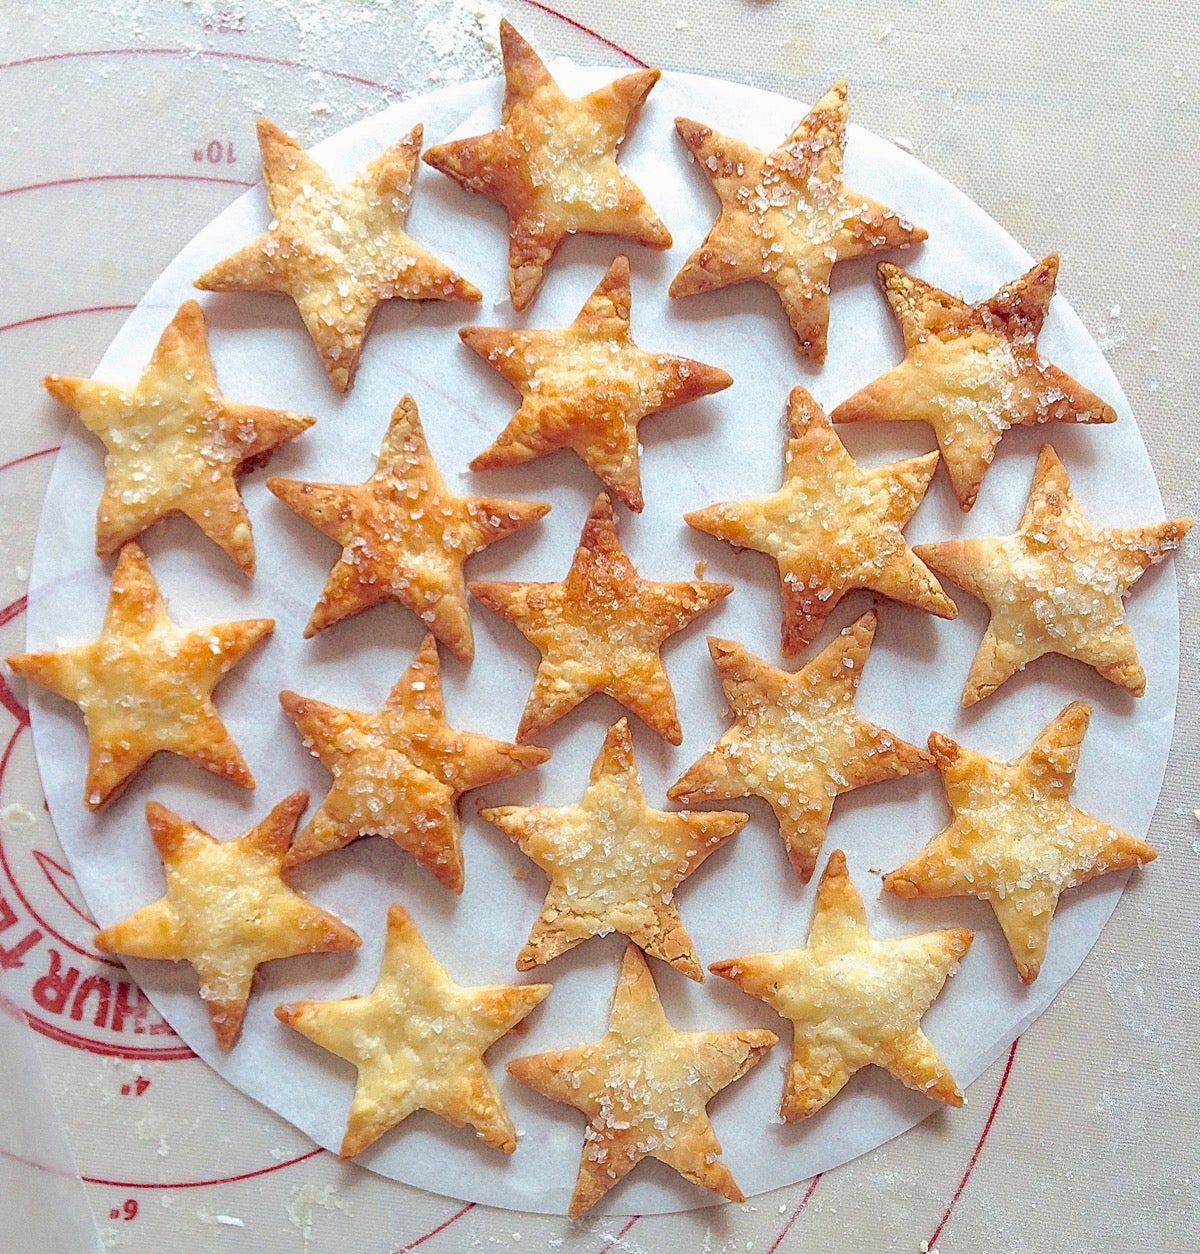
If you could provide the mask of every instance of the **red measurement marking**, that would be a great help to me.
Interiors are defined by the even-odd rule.
[[[64,880],[74,882],[74,877],[69,869],[58,862],[42,850],[34,849],[32,855],[55,893],[85,924],[94,929],[98,926],[95,920],[75,902],[73,895],[64,885]]]
[[[226,164],[236,164],[235,146],[232,140],[211,139],[205,146],[193,150],[193,162],[206,162],[213,165]]]
[[[127,173],[110,173],[62,178],[0,189],[0,197],[82,184],[131,181],[177,181],[209,183],[247,187],[254,186],[251,181],[213,175],[188,173],[131,172]]]
[[[606,47],[642,68],[648,68],[648,63],[608,38],[573,18],[537,0],[523,0],[528,6],[559,20],[594,39]]]
[[[138,1204],[136,1199],[129,1198],[119,1207],[111,1208],[108,1214],[110,1220],[130,1221],[136,1218],[138,1213]]]
[[[444,1231],[475,1207],[476,1203],[467,1204],[458,1211],[424,1234],[405,1245],[395,1252],[395,1254],[405,1254],[423,1244],[433,1237]]]
[[[197,1188],[238,1182],[260,1177],[298,1164],[314,1157],[324,1151],[318,1146],[295,1157],[275,1164],[230,1176],[224,1177],[182,1182],[139,1182],[116,1180],[94,1177],[85,1175],[81,1177],[86,1183],[111,1187],[160,1190]]]
[[[620,1242],[639,1220],[640,1216],[635,1215],[630,1217],[613,1239],[604,1245],[598,1254],[607,1254]]]
[[[5,324],[0,324],[0,333],[61,318],[88,314],[112,312],[130,312],[137,306],[125,303],[126,304],[111,304],[60,310],[33,316]]]
[[[1,472],[25,463],[59,451],[61,445],[55,445],[20,456],[0,465]],[[26,609],[26,598],[23,596],[0,611],[0,626]]]
[[[120,1091],[121,1096],[142,1096],[152,1083],[148,1078],[138,1075],[133,1083],[121,1084]]]
[[[767,1254],[776,1254],[782,1243],[796,1222],[804,1211],[816,1188],[821,1178],[823,1173],[817,1173],[810,1181],[806,1191],[781,1230],[767,1249]]]

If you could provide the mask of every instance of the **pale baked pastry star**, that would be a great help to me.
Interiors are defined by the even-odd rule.
[[[920,853],[884,878],[884,888],[903,898],[970,896],[989,902],[1002,929],[1022,983],[1034,982],[1044,962],[1053,915],[1062,892],[1107,872],[1141,866],[1157,857],[1150,845],[1078,810],[1069,800],[1091,711],[1087,704],[1075,701],[1060,712],[1016,761],[1009,763],[961,746],[947,736],[935,732],[928,738],[954,818]]]
[[[941,1056],[921,1030],[920,1021],[971,944],[973,932],[956,928],[880,940],[871,935],[862,896],[851,880],[842,850],[833,850],[820,880],[808,944],[804,949],[750,955],[714,963],[709,970],[733,982],[792,1022],[794,1031],[793,1055],[786,1077],[780,1115],[788,1123],[814,1115],[838,1094],[854,1073],[868,1065],[880,1066],[910,1088],[952,1106],[963,1106],[964,1098]]]
[[[675,889],[716,849],[745,826],[746,814],[720,811],[664,812],[648,807],[636,764],[628,720],[622,719],[608,729],[601,751],[592,766],[590,783],[577,804],[565,806],[501,807],[481,810],[481,817],[497,826],[550,877],[550,887],[540,915],[515,964],[520,971],[545,963],[592,937],[617,932],[695,981],[703,981],[703,972],[674,900]]]
[[[244,836],[223,843],[154,801],[147,804],[146,814],[153,840],[163,862],[168,889],[165,896],[94,936],[98,949],[131,957],[189,962],[198,974],[200,990],[221,1049],[229,1050],[238,1038],[257,966],[265,962],[301,955],[358,949],[362,941],[354,930],[288,887],[280,877],[286,852],[308,797],[303,789],[286,798]]]
[[[745,1200],[729,1169],[718,1160],[722,1149],[705,1108],[715,1095],[752,1069],[779,1039],[768,1030],[678,1032],[666,1017],[647,963],[635,946],[627,947],[613,999],[607,1032],[599,1041],[516,1059],[508,1064],[508,1073],[550,1099],[579,1108],[588,1118],[578,1179],[567,1214],[576,1219],[592,1208],[643,1158],[656,1158],[688,1180],[737,1203]]]
[[[340,1155],[345,1160],[367,1149],[381,1136],[417,1110],[430,1110],[458,1128],[470,1123],[486,1146],[511,1154],[516,1149],[517,1135],[494,1079],[483,1062],[483,1053],[529,1014],[552,991],[549,984],[464,987],[456,984],[430,951],[408,914],[399,904],[389,907],[385,945],[378,981],[370,994],[326,1001],[299,1001],[278,1006],[275,1016],[322,1048],[355,1065],[358,1075]]]

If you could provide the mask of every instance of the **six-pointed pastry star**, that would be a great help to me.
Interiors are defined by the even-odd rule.
[[[627,948],[614,995],[607,1033],[596,1042],[516,1059],[507,1065],[509,1073],[550,1099],[578,1108],[588,1117],[578,1179],[567,1214],[575,1219],[587,1212],[643,1158],[657,1158],[690,1181],[737,1203],[745,1199],[728,1168],[718,1160],[722,1149],[707,1113],[707,1104],[716,1094],[748,1072],[779,1039],[769,1030],[678,1032],[666,1017],[647,963],[635,946]]]
[[[537,294],[547,265],[565,237],[576,232],[616,236],[661,250],[671,247],[671,236],[636,185],[617,166],[617,148],[635,123],[645,99],[661,74],[657,69],[642,69],[577,99],[564,95],[531,45],[503,18],[500,31],[506,86],[499,128],[483,135],[436,145],[427,151],[423,160],[467,188],[501,204],[509,219],[509,285],[513,308],[523,311]]]
[[[409,210],[423,132],[420,126],[374,159],[347,185],[340,188],[293,138],[265,118],[257,123],[264,175],[273,221],[267,232],[206,271],[195,283],[202,290],[279,292],[293,298],[332,384],[341,392],[350,389],[370,327],[380,304],[389,299],[480,301],[480,291],[410,238],[403,230]]]
[[[250,520],[238,489],[237,476],[247,463],[263,460],[272,450],[312,425],[314,418],[230,401],[219,392],[209,352],[204,314],[198,303],[189,300],[181,306],[160,337],[149,364],[133,389],[94,380],[52,375],[43,380],[48,393],[74,409],[85,426],[102,440],[106,449],[104,490],[97,513],[96,553],[107,557],[161,518],[177,513],[187,516],[248,574],[254,573],[255,557]]]
[[[1078,810],[1069,800],[1090,715],[1089,705],[1077,701],[1064,708],[1039,734],[1029,749],[1011,764],[966,748],[935,732],[929,741],[954,818],[919,854],[884,878],[884,887],[903,898],[972,896],[989,902],[1001,927],[1023,984],[1036,980],[1044,960],[1053,916],[1062,891],[1100,875],[1141,865],[1157,857],[1150,845]]]
[[[932,426],[961,509],[970,510],[1004,432],[1014,425],[1051,422],[1112,423],[1117,412],[1082,384],[1040,357],[1036,343],[1055,291],[1059,257],[1051,255],[988,299],[972,305],[887,263],[878,267],[881,286],[902,330],[905,360],[838,406],[831,415],[835,423],[884,420],[921,421]]]
[[[823,362],[826,356],[831,272],[838,261],[922,241],[928,233],[892,210],[845,186],[843,172],[848,112],[846,83],[839,82],[819,101],[780,147],[765,152],[689,119],[677,118],[676,129],[720,199],[720,215],[701,246],[691,255],[670,286],[671,297],[685,297],[748,281],[765,283],[777,293],[796,338],[798,350],[815,362]]]
[[[478,733],[458,731],[446,723],[436,640],[427,634],[408,669],[394,685],[381,711],[371,714],[338,708],[285,690],[279,696],[284,709],[310,749],[334,775],[332,787],[314,817],[299,834],[289,854],[288,865],[303,863],[369,835],[385,836],[410,853],[444,885],[457,893],[464,887],[458,800],[463,792],[489,784],[545,762],[551,754],[541,747],[509,745]]]
[[[404,908],[393,904],[388,913],[385,946],[378,982],[369,994],[330,1001],[303,1001],[277,1006],[276,1016],[321,1047],[353,1064],[359,1072],[340,1154],[343,1160],[355,1156],[416,1110],[430,1110],[458,1128],[470,1123],[486,1145],[510,1154],[515,1150],[517,1136],[496,1084],[483,1061],[483,1053],[529,1014],[552,990],[548,984],[463,987],[455,983],[430,951]]]
[[[172,623],[148,562],[138,545],[131,543],[122,548],[113,576],[101,636],[93,643],[44,652],[20,654],[6,659],[14,671],[78,705],[83,712],[89,740],[89,758],[84,791],[84,804],[95,811],[119,793],[141,766],[158,750],[173,752],[243,787],[254,788],[254,778],[212,704],[211,693],[219,681],[259,639],[273,630],[273,619],[254,619],[184,630]]]
[[[776,493],[763,498],[714,505],[684,515],[689,525],[739,547],[774,556],[779,569],[783,597],[782,648],[785,655],[795,655],[811,643],[842,596],[855,589],[868,589],[943,618],[956,618],[957,611],[932,574],[905,541],[902,530],[921,503],[937,463],[937,453],[873,468],[861,468],[847,452],[823,411],[803,388],[797,387],[790,393],[784,483]]]
[[[1018,532],[1006,537],[965,539],[918,546],[914,551],[936,571],[985,603],[991,612],[989,625],[973,661],[961,701],[967,707],[987,697],[1026,664],[1050,652],[1080,660],[1135,696],[1143,695],[1147,681],[1124,612],[1123,597],[1144,571],[1176,548],[1192,525],[1190,520],[1178,519],[1132,527],[1092,528],[1071,491],[1068,472],[1050,445],[1042,448]]]
[[[473,327],[460,329],[460,338],[523,394],[519,410],[493,444],[470,463],[473,471],[523,464],[561,448],[571,448],[625,505],[639,513],[643,507],[638,452],[638,425],[645,416],[730,387],[733,381],[724,371],[689,358],[645,352],[633,342],[630,326],[631,297],[628,258],[617,257],[572,324],[561,331]]]
[[[166,873],[167,895],[96,935],[95,946],[104,951],[140,958],[186,961],[193,965],[220,1049],[228,1050],[238,1039],[257,966],[265,962],[301,955],[350,950],[361,946],[360,938],[349,926],[289,888],[280,877],[286,852],[308,797],[302,789],[278,804],[258,825],[236,840],[222,842],[157,803],[147,803],[146,816]]]
[[[805,883],[811,878],[836,796],[869,784],[927,770],[934,764],[927,753],[859,717],[853,702],[875,634],[877,615],[872,610],[848,627],[800,672],[788,673],[760,660],[738,643],[709,637],[709,650],[736,720],[716,746],[690,767],[668,793],[669,799],[685,805],[755,795],[766,799],[776,815],[792,866]]]
[[[808,944],[805,949],[749,955],[712,964],[709,969],[768,1004],[794,1025],[794,1045],[780,1112],[787,1123],[813,1115],[835,1097],[855,1072],[870,1064],[882,1067],[907,1086],[947,1105],[963,1106],[963,1097],[946,1064],[920,1028],[920,1021],[971,944],[973,933],[962,927],[881,940],[871,936],[863,900],[849,875],[843,851],[834,850],[820,879]]]
[[[516,625],[543,654],[518,730],[517,739],[523,742],[557,720],[595,692],[604,692],[629,709],[672,744],[683,741],[674,695],[659,652],[664,641],[733,590],[731,585],[713,582],[654,582],[642,580],[618,542],[611,503],[603,492],[594,503],[564,583],[471,583],[470,590],[483,604]]]
[[[266,486],[296,514],[344,546],[304,632],[306,637],[390,598],[398,601],[418,616],[438,640],[460,660],[469,661],[475,652],[462,567],[468,557],[549,512],[548,504],[477,497],[459,497],[449,491],[429,449],[414,400],[405,395],[393,413],[373,475],[361,485],[324,484],[272,478]]]
[[[562,807],[499,807],[481,811],[481,817],[501,828],[550,878],[550,887],[540,915],[516,963],[520,971],[545,963],[592,937],[616,931],[696,981],[704,979],[699,962],[674,900],[675,889],[714,851],[743,827],[748,816],[734,812],[663,812],[648,807],[637,768],[627,719],[609,727],[600,753],[592,766],[590,783],[578,803]]]

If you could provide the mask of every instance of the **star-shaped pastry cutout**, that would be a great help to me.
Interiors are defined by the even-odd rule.
[[[351,387],[366,338],[380,303],[390,299],[480,301],[480,291],[408,236],[404,229],[411,202],[424,130],[420,125],[365,166],[348,184],[341,186],[289,135],[264,117],[257,123],[264,178],[273,221],[266,232],[205,272],[195,283],[202,290],[286,293],[294,301],[333,385],[341,392]]]
[[[90,379],[50,375],[43,381],[48,392],[74,410],[87,428],[101,439],[106,448],[105,483],[97,514],[96,553],[107,557],[160,519],[176,513],[188,517],[249,575],[255,570],[255,555],[250,521],[238,487],[238,474],[249,464],[261,462],[277,447],[314,423],[314,418],[230,401],[219,392],[209,351],[204,314],[198,302],[185,302],[163,331],[148,366],[135,386],[127,388]]]
[[[254,788],[253,776],[211,702],[213,688],[253,645],[274,628],[273,619],[252,619],[184,630],[171,621],[148,562],[138,545],[131,543],[122,548],[113,576],[101,636],[90,644],[8,657],[8,665],[17,673],[81,707],[90,744],[83,802],[94,811],[119,794],[138,770],[159,750],[174,753],[245,788]]]
[[[1132,527],[1092,528],[1072,492],[1068,472],[1050,445],[1042,448],[1018,532],[1006,537],[974,538],[917,546],[915,552],[934,570],[985,603],[991,612],[989,625],[973,661],[961,701],[968,707],[990,695],[1006,680],[1043,654],[1056,653],[1078,659],[1136,697],[1144,693],[1147,679],[1124,614],[1123,597],[1147,568],[1161,561],[1178,546],[1192,525],[1190,520],[1178,519]]]
[[[265,962],[301,955],[358,949],[362,941],[352,928],[289,888],[280,877],[286,852],[308,797],[302,789],[278,804],[261,822],[236,840],[222,842],[154,801],[147,804],[146,817],[166,873],[167,895],[96,935],[94,944],[103,951],[132,957],[190,962],[198,975],[201,994],[221,1049],[229,1050],[239,1036],[256,969]]]
[[[713,582],[652,582],[641,578],[618,542],[610,499],[602,492],[594,503],[566,578],[562,583],[473,582],[469,589],[483,604],[517,626],[543,655],[517,732],[518,742],[527,740],[568,713],[593,693],[604,692],[624,706],[674,745],[683,741],[675,699],[660,653],[663,642],[732,591],[732,585]]]
[[[304,632],[306,637],[387,600],[396,600],[413,612],[458,660],[470,661],[475,651],[462,566],[470,556],[549,512],[548,504],[480,497],[460,497],[449,491],[429,449],[414,400],[405,395],[393,413],[373,475],[361,485],[325,484],[273,478],[266,486],[297,515],[344,546]]]
[[[389,908],[384,952],[378,982],[369,994],[328,1001],[302,1001],[278,1006],[276,1016],[324,1049],[353,1064],[359,1073],[340,1154],[343,1160],[355,1156],[415,1111],[428,1109],[458,1128],[471,1124],[484,1144],[509,1154],[515,1150],[517,1135],[495,1082],[483,1061],[483,1053],[529,1014],[552,990],[548,984],[465,987],[456,984],[430,951],[408,914],[400,905]]]
[[[369,835],[385,836],[410,853],[446,887],[457,893],[464,887],[458,800],[462,793],[497,781],[545,762],[551,754],[541,747],[509,745],[478,733],[459,731],[446,724],[436,640],[428,634],[407,670],[395,684],[380,712],[371,714],[340,708],[284,690],[279,699],[309,749],[330,770],[334,783],[318,811],[297,838],[289,855],[289,866],[305,862]]]
[[[506,87],[499,128],[483,135],[436,145],[427,151],[423,160],[467,188],[501,204],[509,219],[509,285],[513,308],[524,311],[540,288],[547,265],[566,236],[577,232],[616,236],[661,250],[671,247],[671,236],[636,185],[617,166],[617,149],[636,122],[643,103],[660,76],[658,69],[642,69],[577,99],[564,95],[531,45],[503,18],[500,33]]]
[[[942,1058],[920,1028],[921,1019],[971,945],[973,932],[957,928],[880,940],[871,935],[862,897],[850,878],[843,851],[834,850],[820,879],[808,944],[804,949],[750,955],[714,963],[708,968],[764,1002],[793,1023],[794,1043],[779,1114],[788,1123],[813,1115],[835,1097],[855,1072],[870,1064],[881,1067],[910,1088],[953,1106],[963,1106],[963,1096]]]
[[[928,738],[954,818],[919,854],[884,878],[884,887],[902,898],[970,896],[989,902],[1001,927],[1023,984],[1035,981],[1044,961],[1054,912],[1063,891],[1108,872],[1139,867],[1157,857],[1150,845],[1084,813],[1069,802],[1091,711],[1087,704],[1075,701],[1060,712],[1015,762],[1006,762],[967,748],[937,732]]]
[[[523,395],[516,415],[492,445],[471,462],[471,470],[484,470],[526,463],[562,448],[572,449],[623,503],[637,513],[644,508],[639,467],[638,424],[648,415],[730,387],[733,381],[725,371],[688,358],[644,352],[633,342],[630,325],[631,296],[628,258],[617,257],[572,324],[561,331],[473,327],[460,329],[460,338]]]
[[[721,1147],[707,1113],[707,1104],[716,1094],[752,1069],[779,1039],[769,1030],[678,1032],[667,1019],[646,961],[635,946],[628,947],[616,986],[607,1032],[596,1042],[516,1059],[508,1065],[508,1072],[546,1097],[579,1109],[588,1117],[579,1174],[568,1214],[576,1219],[592,1208],[643,1158],[656,1158],[690,1181],[737,1203],[745,1200],[729,1169],[719,1161]]]
[[[798,654],[813,641],[843,595],[856,589],[867,589],[943,618],[955,618],[958,612],[930,571],[906,543],[902,530],[922,501],[937,463],[937,453],[877,467],[861,468],[844,447],[823,411],[802,387],[790,392],[784,481],[778,492],[763,498],[716,504],[684,515],[688,524],[740,548],[752,549],[775,558],[780,574],[783,604],[782,649],[786,656]]]
[[[961,509],[970,510],[1004,432],[1014,425],[1052,422],[1111,423],[1117,419],[1115,410],[1082,384],[1040,357],[1036,343],[1055,291],[1059,260],[1053,254],[988,299],[972,305],[885,262],[877,268],[882,288],[902,331],[905,360],[838,406],[831,415],[835,423],[866,421],[922,421],[932,426]]]
[[[927,753],[858,716],[853,702],[875,634],[877,614],[872,610],[853,623],[801,670],[791,674],[768,664],[735,642],[709,637],[709,650],[736,720],[716,746],[690,767],[668,793],[669,799],[685,805],[755,795],[767,800],[775,814],[793,867],[804,883],[811,878],[836,797],[852,789],[930,769],[934,761]]]
[[[547,962],[594,936],[620,932],[646,951],[697,981],[704,979],[694,947],[674,901],[675,890],[708,856],[743,827],[748,816],[733,812],[663,812],[648,807],[637,769],[628,722],[624,718],[607,730],[602,750],[592,766],[590,783],[578,803],[566,806],[503,807],[481,810],[481,817],[501,828],[551,879],[543,910],[515,964],[522,971]]]
[[[843,175],[848,110],[846,82],[838,82],[826,93],[779,147],[766,152],[695,121],[677,118],[676,129],[720,199],[720,215],[701,246],[691,255],[670,286],[671,297],[684,297],[750,281],[765,283],[777,293],[796,338],[798,351],[815,362],[825,361],[831,272],[838,261],[922,241],[928,233],[891,209],[845,186]]]

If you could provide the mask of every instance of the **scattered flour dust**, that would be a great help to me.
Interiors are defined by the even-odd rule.
[[[288,1218],[299,1231],[304,1242],[304,1250],[308,1252],[314,1233],[314,1211],[318,1207],[326,1211],[350,1211],[350,1204],[334,1185],[307,1184],[291,1187],[291,1200],[287,1207]]]

